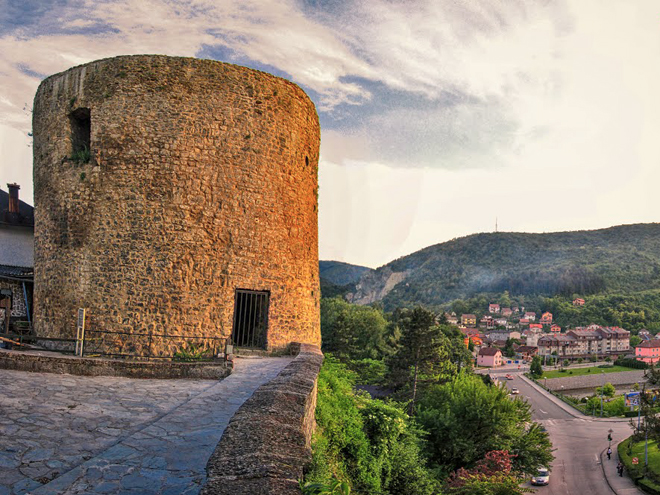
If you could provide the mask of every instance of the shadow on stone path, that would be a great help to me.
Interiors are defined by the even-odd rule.
[[[290,362],[292,358],[239,359],[233,374],[220,382],[204,380],[138,380],[110,377],[84,377],[8,371],[0,370],[0,495],[19,495],[29,493],[41,495],[96,493],[173,494],[197,494],[205,479],[205,466],[230,419],[243,402],[261,385],[273,378]]]

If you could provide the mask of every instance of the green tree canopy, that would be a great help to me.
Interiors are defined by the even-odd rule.
[[[496,450],[515,451],[517,456],[514,460],[515,471],[532,474],[539,465],[549,465],[553,458],[547,434],[531,423],[530,405],[521,399],[511,400],[503,386],[488,386],[477,376],[462,373],[451,381],[441,385],[434,385],[427,390],[419,404],[417,418],[424,429],[429,432],[428,441],[431,460],[441,471],[448,473],[462,467],[470,468],[489,451]]]
[[[389,379],[391,384],[400,389],[408,389],[411,400],[411,411],[414,410],[418,386],[436,382],[445,379],[450,379],[457,371],[457,365],[451,361],[450,350],[451,346],[449,338],[444,334],[441,327],[435,325],[435,314],[421,307],[417,307],[411,310],[403,309],[395,311],[393,317],[401,332],[401,336],[397,350],[390,360],[390,372]]]
[[[323,346],[324,351],[332,352],[335,356],[341,359],[381,359],[393,351],[389,340],[388,323],[380,310],[366,306],[361,306],[349,303],[340,298],[321,299],[321,326]]]
[[[541,357],[539,356],[533,356],[532,361],[530,367],[530,374],[531,374],[533,378],[538,378],[542,376],[543,375],[543,371],[541,363]]]

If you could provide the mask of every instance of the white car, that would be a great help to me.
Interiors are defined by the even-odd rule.
[[[549,484],[549,473],[548,469],[544,467],[539,467],[536,475],[532,477],[531,481],[531,485],[538,486],[544,486]]]
[[[514,387],[513,387],[510,392],[512,395],[516,395],[520,393],[519,389]]]

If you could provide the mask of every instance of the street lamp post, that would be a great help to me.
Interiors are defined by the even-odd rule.
[[[638,403],[638,419],[637,432],[641,431],[640,430],[641,416],[641,392],[638,391],[637,401]]]
[[[603,399],[604,385],[605,385],[604,380],[601,388],[601,411],[600,416],[602,419],[603,415]],[[604,375],[604,371],[602,371],[603,381],[605,378]]]

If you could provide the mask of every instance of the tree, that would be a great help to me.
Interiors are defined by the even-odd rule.
[[[447,337],[448,343],[448,359],[456,366],[456,370],[460,371],[465,368],[470,369],[472,368],[473,358],[470,349],[470,344],[472,344],[472,351],[474,347],[470,339],[467,349],[464,342],[465,336],[456,326],[445,324],[447,325],[439,325],[439,330]]]
[[[461,467],[471,468],[491,450],[515,450],[514,470],[524,473],[533,473],[539,465],[549,465],[553,458],[547,433],[534,426],[531,420],[531,407],[526,401],[509,399],[505,386],[487,386],[478,376],[462,373],[445,384],[431,386],[424,394],[419,403],[417,419],[423,428],[429,433],[427,442],[430,461],[442,472],[449,473]]]
[[[601,394],[606,397],[610,397],[610,398],[614,397],[616,393],[616,389],[615,388],[612,384],[608,382],[602,387],[598,387],[596,390],[597,395],[601,395]]]
[[[530,368],[530,374],[531,374],[533,378],[539,378],[543,375],[543,371],[541,363],[541,359],[540,356],[534,356],[531,363]]]
[[[519,344],[519,340],[515,339],[508,338],[506,341],[503,354],[507,357],[511,358],[516,356],[515,355],[514,344]]]
[[[323,349],[332,353],[342,360],[361,359],[380,359],[392,352],[388,339],[388,323],[380,310],[365,306],[351,304],[340,298],[321,299],[321,327],[323,343]]]
[[[630,346],[631,348],[635,347],[641,343],[642,341],[642,339],[637,335],[631,335],[630,338]]]
[[[410,412],[414,412],[419,383],[431,383],[443,378],[447,379],[456,373],[457,367],[449,360],[449,343],[447,337],[442,333],[441,328],[435,325],[435,314],[421,307],[417,307],[411,310],[404,309],[395,311],[394,318],[400,328],[401,336],[399,347],[390,360],[390,383],[399,389],[405,386],[409,388],[411,397]]]
[[[566,359],[565,359],[562,364],[563,364],[564,369],[565,368],[569,367],[570,363],[570,361]]]
[[[646,387],[654,388],[660,385],[660,371],[652,363],[644,374],[646,381],[643,385],[640,394],[640,399],[641,417],[643,418],[642,431],[637,431],[638,434],[645,432],[649,439],[660,442],[660,417],[657,406],[657,396],[655,393],[646,391]],[[631,425],[633,429],[637,430],[637,420],[631,420]]]

